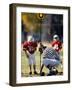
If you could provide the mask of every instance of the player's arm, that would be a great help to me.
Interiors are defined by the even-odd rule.
[[[29,56],[28,52],[26,48],[23,48],[24,51],[27,58],[29,58]]]
[[[59,48],[62,49],[62,43],[60,42]]]
[[[55,44],[54,40],[52,43],[51,41],[51,46],[54,47],[54,42]]]
[[[39,50],[40,54],[42,54],[44,49],[47,47],[45,46],[41,43],[40,44]]]
[[[24,51],[27,58],[29,58],[29,54],[26,48],[23,48]]]
[[[25,42],[23,46],[23,51],[25,51],[26,57],[29,58],[29,55],[27,51],[27,42]]]
[[[23,47],[24,52],[27,48],[27,42],[24,42]]]
[[[38,50],[37,49],[37,42],[34,42],[34,51]]]
[[[23,51],[26,51],[26,48],[23,47]]]
[[[40,41],[40,44],[39,51],[41,55],[43,52],[43,45]]]
[[[26,57],[29,58],[29,54],[27,50],[25,50]]]
[[[39,49],[40,54],[44,53],[43,52],[42,48],[40,46]]]

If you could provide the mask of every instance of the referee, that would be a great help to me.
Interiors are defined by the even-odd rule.
[[[48,76],[49,75],[55,75],[59,72],[55,69],[55,71],[52,69],[54,68],[60,64],[60,59],[59,55],[57,51],[50,47],[50,48],[47,47],[43,49],[43,53],[42,54],[43,58],[42,67],[41,65],[40,75],[43,76],[44,74],[42,71],[44,66],[48,68],[49,70]],[[40,49],[39,51],[41,51]]]

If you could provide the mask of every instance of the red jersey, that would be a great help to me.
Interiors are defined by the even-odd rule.
[[[24,49],[28,50],[29,53],[33,54],[35,52],[37,45],[37,43],[35,42],[29,41],[31,42],[26,41],[25,43],[24,41],[23,48],[26,48]]]
[[[53,41],[52,44],[52,46],[58,53],[61,48],[62,48],[62,44],[58,39],[57,41]]]

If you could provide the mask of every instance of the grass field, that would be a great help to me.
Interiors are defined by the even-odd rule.
[[[26,56],[24,51],[22,49],[21,54],[21,76],[23,77],[36,76],[41,76],[39,75],[34,75],[34,73],[31,74],[33,75],[29,75],[29,65],[28,60]],[[36,68],[36,70],[39,74],[40,72],[40,54],[38,50],[35,52]],[[59,64],[58,68],[57,68],[59,72],[63,72],[63,68],[62,67],[61,68]],[[45,67],[44,66],[43,70],[45,73],[46,75],[48,73],[48,69]],[[61,56],[63,57],[63,52],[61,52]],[[33,66],[32,68],[32,72],[35,72],[33,70]],[[47,44],[49,46],[50,48],[50,44]],[[42,63],[42,58],[41,61]],[[46,45],[46,43],[44,44]]]

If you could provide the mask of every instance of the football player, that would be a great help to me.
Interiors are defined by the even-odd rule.
[[[58,53],[60,55],[61,63],[62,63],[64,62],[62,61],[63,59],[61,52],[63,51],[61,51],[62,49],[62,42],[60,40],[58,35],[56,33],[53,37],[52,45],[53,49],[55,49]],[[60,65],[62,68],[62,64]]]
[[[28,36],[28,41],[24,42],[23,46],[23,50],[24,50],[27,57],[29,61],[30,73],[29,73],[31,76],[32,72],[32,65],[33,63],[34,74],[37,74],[36,69],[36,65],[35,56],[34,52],[35,53],[37,47],[37,43],[35,42],[33,37],[32,36]]]
[[[53,38],[52,47],[59,53],[62,47],[62,44],[60,40],[59,41],[59,36],[58,35],[54,35]]]

